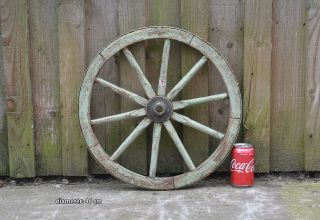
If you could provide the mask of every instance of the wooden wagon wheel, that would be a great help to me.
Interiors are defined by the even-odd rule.
[[[169,27],[147,27],[128,33],[112,42],[99,53],[92,61],[82,82],[79,99],[79,116],[81,128],[89,150],[97,161],[109,172],[118,179],[135,185],[144,188],[160,190],[176,189],[190,185],[204,178],[212,172],[220,165],[227,155],[238,134],[241,118],[241,99],[238,85],[230,67],[224,59],[213,46],[191,33],[180,29]],[[220,73],[227,89],[226,93],[179,101],[172,101],[191,79],[208,61],[212,62]],[[230,103],[230,111],[228,128],[225,134],[221,133],[173,111],[199,104],[228,98]],[[142,105],[140,109],[96,119],[91,119],[90,112],[91,93],[94,82],[110,89],[122,96]],[[126,150],[136,137],[140,134],[153,122],[153,137],[149,176],[144,176],[127,169],[116,162],[117,158]],[[127,46],[150,39],[164,39],[164,43],[158,88],[155,92]],[[104,63],[121,50],[132,67],[134,72],[145,92],[147,99],[96,76]],[[174,120],[221,140],[219,145],[209,158],[196,167],[192,161],[170,120]],[[171,39],[192,47],[204,55],[199,60],[166,95],[167,73]],[[135,117],[144,117],[138,125],[110,157],[100,145],[92,129],[92,125],[127,119]],[[159,145],[162,127],[166,129],[181,154],[183,159],[190,171],[179,175],[161,178],[155,177]]]

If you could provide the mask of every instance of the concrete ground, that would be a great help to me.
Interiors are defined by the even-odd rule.
[[[0,191],[0,219],[8,220],[13,219],[119,219],[197,219],[312,219],[320,219],[320,177],[308,177],[296,174],[283,176],[278,174],[257,177],[255,186],[250,188],[235,188],[229,185],[228,176],[210,177],[190,188],[172,191],[150,191],[142,190],[120,182],[112,177],[102,178],[68,180],[59,178],[53,179],[36,179],[25,181],[1,180]],[[92,204],[57,204],[58,198],[65,199],[74,199],[78,202],[82,201]]]

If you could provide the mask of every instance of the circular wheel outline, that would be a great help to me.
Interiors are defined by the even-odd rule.
[[[220,164],[224,161],[237,137],[240,128],[242,103],[238,84],[232,70],[226,61],[213,46],[199,37],[192,33],[181,29],[164,26],[153,26],[135,30],[124,35],[118,38],[106,46],[90,63],[82,82],[79,97],[79,118],[81,130],[89,151],[100,165],[111,174],[115,177],[123,181],[137,186],[137,187],[155,190],[165,190],[176,189],[188,186],[203,179],[217,169]],[[91,124],[90,107],[93,83],[104,63],[118,52],[130,45],[143,41],[152,39],[167,39],[174,40],[192,47],[205,56],[218,70],[226,86],[229,97],[230,109],[229,122],[226,134],[214,152],[194,170],[174,176],[158,178],[145,176],[131,171],[111,160],[109,156],[100,145],[93,131]]]

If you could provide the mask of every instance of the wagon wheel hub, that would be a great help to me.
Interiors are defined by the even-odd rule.
[[[154,122],[158,122],[158,123],[167,121],[172,116],[173,110],[173,106],[172,104],[167,98],[159,96],[157,96],[150,99],[146,107],[147,116]]]
[[[115,40],[100,52],[91,63],[81,86],[79,101],[79,116],[81,128],[89,150],[98,162],[112,175],[124,181],[144,188],[155,189],[176,189],[190,185],[206,177],[218,167],[226,157],[237,136],[241,121],[241,99],[238,85],[230,67],[216,49],[206,42],[188,31],[167,27],[148,27],[131,32]],[[139,108],[134,110],[109,116],[92,119],[90,113],[91,95],[94,82],[109,89],[123,97],[137,104]],[[128,46],[142,41],[160,38],[164,40],[158,88],[153,88]],[[227,90],[218,94],[182,100],[174,101],[190,81],[209,61],[218,69]],[[176,111],[186,108],[229,98],[230,110],[228,127],[225,133],[215,130]],[[108,60],[119,52],[123,54],[132,68],[147,98],[112,83],[98,76],[99,71]],[[183,124],[219,140],[220,144],[210,156],[200,164],[194,164],[192,158],[173,125],[172,121]],[[150,163],[148,175],[143,175],[133,172],[119,164],[119,158],[149,126],[153,126]],[[201,53],[202,57],[185,73],[178,83],[171,88],[167,88],[168,74],[168,68],[170,57],[171,41],[177,41],[193,48]],[[131,118],[142,118],[139,123],[117,148],[109,156],[100,144],[92,127],[123,120]],[[156,177],[158,154],[163,130],[168,133],[189,170],[179,175],[166,177]]]

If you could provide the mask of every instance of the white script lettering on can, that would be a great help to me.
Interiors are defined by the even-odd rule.
[[[232,159],[231,162],[230,166],[230,170],[233,171],[243,173],[243,172],[247,173],[255,171],[254,170],[254,159],[251,159],[250,162],[246,163],[241,163],[236,161],[236,159]]]

